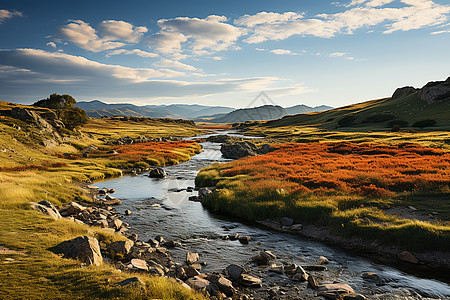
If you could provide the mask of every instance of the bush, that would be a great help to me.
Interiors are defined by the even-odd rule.
[[[63,109],[72,108],[76,102],[76,100],[71,96],[67,94],[60,95],[56,93],[52,93],[49,98],[38,101],[32,105],[42,107],[53,109]]]
[[[429,127],[433,126],[437,124],[436,120],[432,119],[424,119],[426,120],[421,120],[414,123],[413,126],[414,127],[422,128]]]
[[[353,115],[348,115],[338,120],[338,125],[342,127],[347,127],[353,125],[356,119],[357,118]]]
[[[85,111],[80,108],[76,107],[70,107],[72,108],[62,109],[58,111],[58,114],[61,119],[61,120],[68,129],[73,129],[77,127],[85,124],[88,122],[88,118]]]
[[[395,119],[395,117],[394,115],[386,114],[377,114],[368,117],[361,122],[364,123],[378,123],[387,121]]]
[[[395,127],[393,126],[404,127],[406,126],[410,123],[409,122],[404,120],[398,119],[394,120],[393,120],[389,122],[388,123],[388,127]]]

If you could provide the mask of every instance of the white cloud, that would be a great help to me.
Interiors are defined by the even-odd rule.
[[[116,49],[118,50],[113,50],[108,52],[106,56],[121,55],[121,54],[130,55],[136,55],[141,57],[150,58],[159,57],[159,55],[158,54],[145,51],[138,49],[127,50],[125,49]]]
[[[296,54],[289,50],[283,49],[276,49],[268,51],[270,52],[277,55],[296,55]]]
[[[131,43],[137,43],[148,30],[147,28],[143,26],[139,27],[135,27],[131,24],[123,21],[109,20],[104,20],[99,24],[98,29],[102,34],[103,38],[107,40],[112,40],[125,41]]]
[[[198,71],[196,70],[198,69],[193,66],[179,62],[180,61],[170,60],[165,58],[161,58],[160,61],[154,64],[153,65],[157,67],[170,68],[180,69],[184,70],[193,71]]]
[[[31,102],[45,96],[54,91],[68,93],[77,98],[93,99],[100,97],[105,100],[122,98],[132,101],[159,99],[185,99],[191,97],[205,97],[203,96],[246,92],[255,93],[259,91],[271,89],[274,84],[285,82],[277,77],[232,78],[209,81],[193,81],[168,79],[174,76],[182,76],[183,72],[178,72],[164,68],[160,69],[134,68],[105,64],[90,60],[83,57],[34,49],[17,49],[13,50],[0,50],[0,99],[19,99]],[[199,77],[205,74],[198,74]]]
[[[446,33],[450,33],[450,30],[445,30],[441,31],[437,31],[430,33],[433,35],[441,34]]]
[[[23,17],[23,13],[21,12],[15,11],[15,12],[4,9],[0,9],[0,24],[9,19],[13,18],[14,16]]]
[[[211,58],[216,61],[220,61],[224,59],[223,57],[216,56]]]
[[[50,42],[46,43],[46,45],[52,47],[53,48],[57,48],[56,44],[53,42]]]
[[[167,53],[180,54],[184,51],[190,51],[195,55],[206,55],[216,51],[220,51],[232,48],[239,37],[243,34],[242,30],[232,25],[227,23],[227,18],[222,16],[211,15],[203,19],[198,18],[180,17],[169,19],[162,19],[157,22],[161,31],[148,37],[150,46],[155,48],[158,52]]]
[[[450,7],[445,5],[439,5],[430,0],[403,0],[399,1],[379,0],[366,1],[363,0],[359,1],[352,1],[350,6],[357,6],[342,12],[331,14],[320,14],[310,18],[305,18],[303,13],[287,12],[283,14],[262,12],[254,15],[246,15],[238,19],[235,23],[245,27],[250,35],[243,41],[249,43],[259,43],[268,40],[282,40],[290,37],[294,35],[311,36],[326,38],[330,38],[340,33],[351,34],[356,30],[365,27],[383,25],[386,29],[383,33],[391,33],[397,31],[405,31],[437,25],[447,22],[450,11]],[[392,7],[385,7],[385,5],[394,2],[400,2]]]
[[[330,57],[341,57],[345,55],[345,53],[339,52],[334,52],[336,53],[332,53],[331,52]]]
[[[89,24],[81,20],[73,20],[68,24],[62,26],[57,29],[57,33],[53,38],[57,41],[69,41],[81,48],[92,52],[96,52],[114,49],[122,47],[130,43],[135,43],[139,41],[147,30],[147,27],[135,27],[131,24],[123,21],[107,20],[100,23],[99,28],[100,37],[96,29]]]

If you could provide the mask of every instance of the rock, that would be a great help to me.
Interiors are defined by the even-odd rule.
[[[246,141],[241,141],[243,142],[228,142],[221,145],[221,149],[220,150],[222,154],[225,158],[232,159],[236,159],[249,156],[253,156],[257,154],[258,148],[256,145],[250,142]]]
[[[133,234],[129,234],[128,237],[131,241],[136,242],[137,242],[138,238],[138,235],[135,233],[131,233]]]
[[[165,268],[161,265],[152,260],[150,260],[147,262],[148,268],[149,273],[160,276],[164,276],[165,274]]]
[[[233,281],[238,281],[241,275],[241,274],[245,272],[245,269],[241,266],[234,264],[230,264],[226,269],[227,274],[228,274]]]
[[[80,213],[86,209],[86,207],[84,207],[75,202],[70,202],[70,203],[64,206],[60,211],[61,216],[65,216],[64,217]]]
[[[311,287],[311,288],[316,290],[318,287],[318,286],[315,279],[312,275],[309,275],[308,278],[308,286]]]
[[[131,269],[138,271],[148,271],[148,266],[146,261],[141,259],[132,259],[130,262]]]
[[[108,226],[113,229],[118,230],[122,227],[123,223],[121,220],[117,219],[115,220],[113,220],[108,223]]]
[[[229,297],[233,296],[236,292],[235,288],[233,286],[231,281],[221,276],[215,283],[224,294]]]
[[[186,284],[188,284],[192,289],[197,290],[206,290],[206,287],[211,283],[207,280],[199,277],[199,276],[195,276],[191,278],[190,277],[187,281],[186,279]]]
[[[239,242],[243,244],[248,244],[251,239],[249,236],[240,236],[239,238]]]
[[[197,253],[187,252],[186,257],[186,263],[190,265],[197,263],[199,260],[199,254]]]
[[[377,283],[381,283],[382,281],[381,277],[375,273],[371,272],[365,272],[363,273],[362,274],[362,278],[366,280],[372,281]]]
[[[108,193],[113,194],[111,193],[115,193],[115,189],[111,188],[112,189],[108,189],[107,192]]]
[[[130,251],[134,244],[134,242],[130,240],[125,240],[127,241],[117,241],[112,243],[108,246],[108,250],[113,253],[116,254],[126,255],[130,253]]]
[[[121,205],[122,203],[122,201],[115,197],[108,195],[106,195],[105,199],[108,200],[104,203],[107,205]]]
[[[166,241],[168,242],[164,242],[163,245],[164,246],[168,248],[182,247],[181,246],[183,245],[178,241]]]
[[[155,239],[156,241],[161,244],[165,242],[164,238],[162,236],[158,235],[155,237]]]
[[[423,87],[419,90],[418,94],[421,99],[429,104],[438,102],[442,102],[450,100],[450,77],[445,81],[429,82]]]
[[[239,239],[239,235],[237,233],[235,234],[229,235],[229,239],[232,241],[238,240]]]
[[[414,255],[407,251],[404,251],[399,254],[399,259],[403,261],[409,262],[414,264],[418,264],[419,262],[419,261]]]
[[[151,178],[162,178],[166,177],[166,172],[161,168],[155,168],[151,170],[150,171],[148,176]]]
[[[283,274],[284,272],[284,266],[282,265],[276,266],[278,265],[274,265],[268,270],[271,272],[277,273],[279,274]]]
[[[125,215],[131,215],[131,211],[129,210],[125,210]]]
[[[337,300],[343,299],[348,300],[361,300],[365,299],[365,297],[361,295],[355,293],[353,289],[348,285],[343,283],[334,283],[332,284],[325,284],[318,286],[319,296],[323,296],[328,299]]]
[[[76,238],[63,242],[56,246],[51,249],[54,253],[59,254],[63,254],[63,258],[68,258],[77,259],[84,263],[88,265],[92,264],[97,266],[102,264],[103,260],[100,249],[99,245],[98,240],[92,237],[85,236],[81,236]]]
[[[252,276],[248,274],[241,274],[239,281],[243,286],[248,287],[254,287],[252,288],[260,287],[262,286],[262,282],[259,278]]]
[[[143,281],[136,277],[131,277],[133,278],[129,278],[117,283],[117,285],[121,286],[123,286],[121,287],[130,285],[133,286],[140,286],[144,287],[145,285],[145,283]]]
[[[291,225],[289,229],[293,231],[301,231],[303,227],[303,225],[301,224],[295,224]]]
[[[33,209],[49,216],[54,220],[58,220],[62,218],[59,212],[55,207],[54,211],[52,208],[42,204],[39,204],[43,202],[42,200],[40,203],[31,202],[29,203],[30,205]],[[49,204],[54,207],[51,203]]]
[[[186,274],[187,278],[189,278],[200,275],[199,271],[195,268],[192,266],[186,266],[182,269],[184,269],[184,274]]]
[[[293,225],[294,224],[294,220],[291,218],[286,217],[282,217],[281,216],[280,221],[281,226],[287,226],[289,227]]]
[[[391,98],[392,100],[410,95],[420,90],[410,86],[405,86],[407,87],[398,88],[396,89]]]
[[[308,271],[325,271],[328,269],[325,266],[321,265],[306,265],[308,266],[304,266],[303,268]]]
[[[317,261],[317,264],[321,265],[322,264],[328,264],[329,262],[329,261],[326,257],[322,256],[321,255]]]
[[[199,196],[204,197],[202,196],[206,196],[210,194],[214,191],[215,187],[201,187],[203,188],[199,188],[198,192]]]
[[[268,251],[261,251],[259,255],[252,258],[252,261],[256,262],[259,265],[270,265],[276,258],[276,257],[272,252]]]

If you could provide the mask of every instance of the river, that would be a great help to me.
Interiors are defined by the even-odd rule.
[[[359,256],[337,248],[333,248],[309,239],[260,228],[254,225],[242,223],[234,219],[215,215],[203,208],[201,203],[188,201],[189,196],[197,195],[195,191],[191,192],[185,190],[189,187],[194,187],[194,179],[200,169],[213,163],[229,161],[223,158],[220,152],[220,143],[203,142],[203,151],[187,162],[177,165],[164,168],[168,175],[166,179],[152,179],[143,174],[136,176],[127,176],[98,183],[103,187],[116,189],[115,196],[124,202],[116,209],[121,213],[128,209],[133,213],[122,218],[131,226],[131,231],[138,234],[140,240],[146,241],[160,234],[167,240],[180,240],[184,246],[170,250],[176,261],[184,261],[186,251],[199,252],[202,261],[208,262],[202,272],[220,272],[231,263],[241,264],[251,269],[252,273],[263,279],[263,286],[281,286],[287,289],[297,286],[301,297],[311,297],[315,294],[313,290],[307,289],[305,283],[292,282],[285,276],[270,272],[252,265],[249,261],[262,250],[270,250],[278,257],[279,261],[307,265],[315,264],[319,256],[324,256],[330,260],[327,271],[314,273],[321,283],[339,282],[348,283],[356,292],[364,295],[370,299],[450,299],[450,285],[436,280],[416,277],[389,266],[375,263]],[[235,233],[251,237],[252,241],[247,246],[238,241],[222,240],[222,236]],[[361,275],[365,272],[374,272],[382,278],[382,284],[364,280]]]

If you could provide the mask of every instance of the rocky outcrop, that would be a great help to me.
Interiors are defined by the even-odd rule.
[[[59,212],[53,204],[46,200],[45,200],[38,203],[32,202],[30,202],[30,205],[33,209],[43,213],[51,217],[52,219],[57,220],[61,219],[62,217]]]
[[[450,100],[450,76],[446,81],[428,82],[419,92],[419,97],[424,101],[430,104],[438,102],[442,102]]]
[[[51,249],[54,253],[59,254],[63,254],[63,258],[68,258],[77,259],[84,263],[88,265],[101,265],[103,261],[98,240],[92,237],[85,236],[81,236],[76,238],[63,242],[56,246]]]
[[[396,89],[391,98],[394,99],[401,98],[410,95],[420,90],[410,86],[405,86],[407,87],[398,88]]]
[[[255,144],[248,141],[244,141],[240,142],[229,142],[222,144],[220,151],[225,158],[232,159],[236,159],[249,156],[254,156],[260,154],[265,154],[274,150],[270,145],[266,144],[259,146],[255,145]]]

